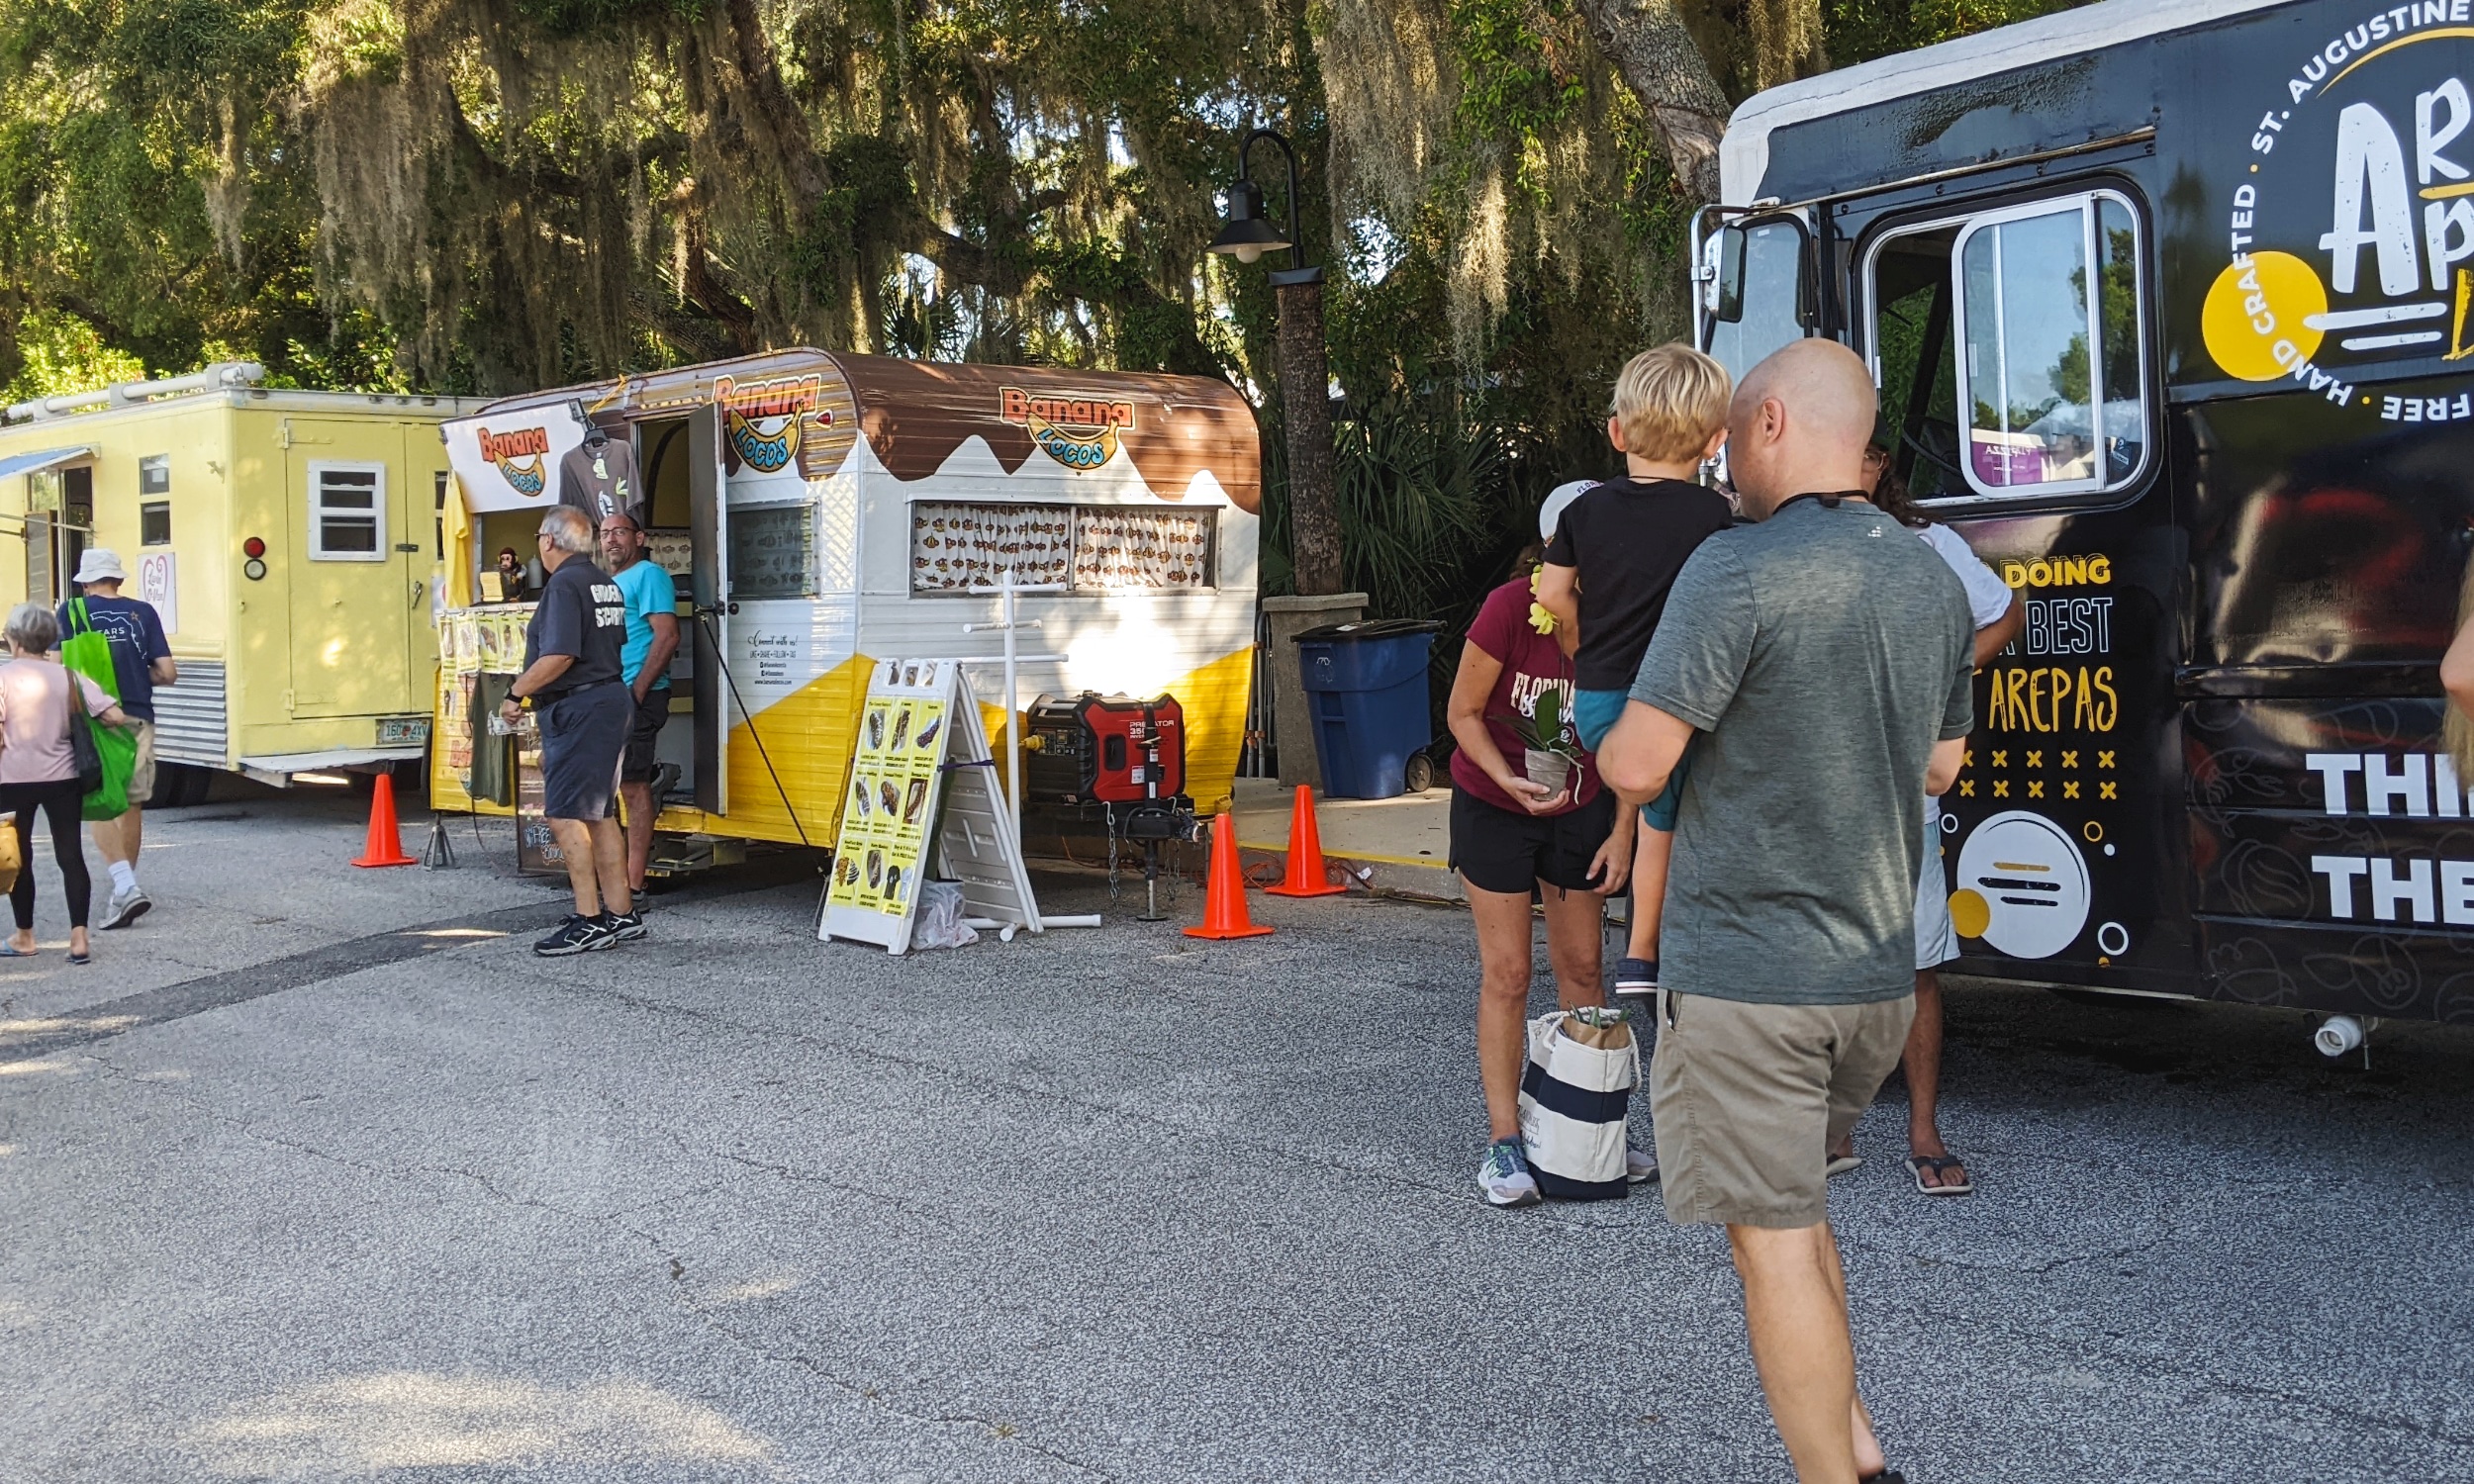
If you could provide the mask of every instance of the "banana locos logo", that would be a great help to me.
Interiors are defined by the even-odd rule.
[[[1057,462],[1077,471],[1096,470],[1114,457],[1120,445],[1120,434],[1135,427],[1135,409],[1131,402],[1090,397],[1035,397],[1021,389],[1008,387],[1000,390],[1000,414],[1004,421],[1024,426],[1036,444]]]
[[[536,426],[506,433],[493,433],[485,427],[476,429],[479,448],[484,461],[494,465],[510,487],[519,494],[527,497],[538,497],[545,491],[547,484],[544,460],[550,446],[546,428]]]
[[[725,375],[714,382],[714,402],[723,409],[724,440],[736,461],[760,473],[771,474],[792,466],[802,453],[804,419],[812,416],[828,426],[833,417],[829,410],[820,410],[821,378],[812,374],[801,377],[742,384]]]
[[[2393,362],[2474,357],[2474,102],[2466,81],[2474,0],[2418,0],[2361,14],[2359,21],[2300,59],[2252,130],[2224,223],[2231,257],[2204,301],[2201,330],[2210,355],[2228,375],[2253,383],[2289,379],[2340,406],[2374,409],[2389,422],[2474,418],[2474,397],[2378,396],[2355,386],[2358,374]]]

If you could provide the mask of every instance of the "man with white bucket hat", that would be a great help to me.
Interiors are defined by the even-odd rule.
[[[155,716],[152,689],[177,683],[177,669],[158,613],[150,603],[119,596],[127,574],[116,551],[95,546],[85,550],[73,579],[82,594],[86,625],[108,638],[120,704],[135,726],[137,754],[128,788],[129,809],[115,818],[91,822],[90,831],[111,875],[113,895],[97,926],[103,929],[127,927],[147,911],[151,903],[139,884],[135,871],[143,840],[143,805],[150,797],[155,772]],[[73,632],[72,603],[62,604],[57,617],[63,637]]]

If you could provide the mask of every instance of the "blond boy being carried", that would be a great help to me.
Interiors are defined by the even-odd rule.
[[[1701,465],[1722,447],[1732,383],[1717,361],[1682,344],[1667,344],[1634,356],[1615,383],[1608,438],[1626,457],[1627,475],[1595,486],[1566,507],[1546,555],[1538,601],[1557,616],[1574,658],[1574,722],[1582,744],[1593,751],[1621,714],[1676,575],[1701,541],[1730,524],[1731,510],[1722,495],[1693,481]],[[1627,955],[1618,963],[1617,993],[1642,996],[1657,988],[1658,935],[1677,805],[1689,756],[1656,797],[1622,799],[1640,809],[1631,876],[1633,906]],[[1618,810],[1617,835],[1635,832],[1633,810]]]

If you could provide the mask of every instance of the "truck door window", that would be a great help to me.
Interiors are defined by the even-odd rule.
[[[1867,257],[1873,356],[1887,420],[1899,445],[1892,460],[1916,500],[2044,496],[2120,489],[2141,470],[2148,441],[2141,338],[2138,225],[2127,202],[2111,192],[2095,192],[1927,226],[1883,240]]]
[[[1714,270],[1709,286],[1706,350],[1739,381],[1760,360],[1789,342],[1806,336],[1810,317],[1807,298],[1806,233],[1799,222],[1778,219],[1743,227],[1740,302],[1723,307],[1737,312],[1733,320],[1718,318],[1717,279]],[[1714,257],[1725,236],[1714,233],[1708,241]]]

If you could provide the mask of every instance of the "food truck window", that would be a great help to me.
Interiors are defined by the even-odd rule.
[[[1216,546],[1216,510],[1170,510],[1139,506],[1008,505],[921,501],[912,505],[912,593],[966,595],[971,587],[990,584],[1009,565],[1023,584],[1061,584],[1083,593],[1201,591],[1213,587]]]
[[[1958,231],[1955,246],[1956,404],[1964,413],[1958,472],[1979,496],[2007,497],[2114,490],[2129,482],[2143,465],[2148,439],[2141,358],[2137,225],[2126,201],[2109,192],[1978,216]]]
[[[1806,231],[1791,217],[1725,227],[1705,243],[1706,290],[1703,302],[1706,349],[1738,381],[1763,358],[1784,345],[1808,334],[1811,322]]]
[[[2016,498],[2121,489],[2140,473],[2148,442],[2139,283],[2140,231],[2128,201],[2113,192],[2096,192],[1896,230],[1866,250],[1864,273],[1871,358],[1897,471],[1917,502]],[[2087,296],[2090,263],[2099,292]]]
[[[325,561],[384,561],[387,557],[384,541],[384,465],[370,463],[314,462],[309,466],[311,559]]]

